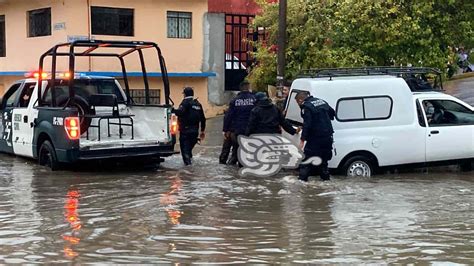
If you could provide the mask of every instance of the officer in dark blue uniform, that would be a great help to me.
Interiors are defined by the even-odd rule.
[[[239,135],[245,134],[250,116],[250,114],[255,105],[256,99],[250,90],[250,85],[248,81],[243,81],[240,85],[240,93],[230,102],[228,112],[225,118],[223,128],[225,133],[225,137],[231,139],[233,144],[232,151],[232,155],[228,163],[230,164],[234,164],[238,162],[237,153],[238,147],[239,145],[237,140]]]
[[[304,149],[306,159],[316,156],[321,158],[322,162],[319,167],[321,180],[330,180],[330,176],[328,166],[328,162],[332,157],[332,153],[333,135],[334,131],[331,122],[335,116],[335,111],[324,100],[310,96],[309,92],[299,92],[295,98],[301,109],[301,115],[303,119],[303,126],[300,147]],[[312,164],[302,164],[300,167],[299,179],[303,181],[308,181],[308,178],[314,169]]]
[[[197,99],[194,99],[194,93],[192,87],[185,87],[183,91],[184,98],[178,109],[173,109],[173,111],[178,117],[178,125],[180,133],[180,138],[179,138],[182,157],[185,165],[191,165],[192,154],[192,150],[198,141],[199,139],[204,140],[205,136],[206,120],[202,106]],[[200,127],[200,133],[198,132]]]
[[[247,136],[254,134],[281,134],[282,132],[281,127],[287,132],[292,135],[296,134],[297,132],[287,120],[285,120],[284,116],[277,106],[273,104],[266,94],[262,92],[255,93],[256,101],[256,105],[252,111],[249,120],[248,126],[246,132]]]

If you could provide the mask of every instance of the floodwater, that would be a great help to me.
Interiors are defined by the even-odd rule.
[[[237,263],[352,263],[398,263],[469,264],[474,261],[474,172],[463,173],[452,167],[410,171],[406,173],[381,175],[374,178],[349,179],[335,176],[329,183],[313,179],[307,184],[297,182],[295,172],[288,171],[271,178],[239,177],[236,167],[217,165],[220,140],[219,123],[210,122],[210,140],[196,150],[194,167],[183,167],[179,156],[170,157],[160,168],[108,169],[90,166],[86,169],[51,172],[32,161],[0,154],[0,263],[168,263],[172,262],[216,264]]]
[[[218,146],[205,146],[195,156],[195,166],[183,168],[179,156],[172,157],[158,169],[141,169],[101,170],[93,169],[51,172],[31,161],[0,154],[0,263],[60,263],[73,262],[154,263],[175,262],[192,263],[393,263],[431,262],[471,263],[474,259],[474,173],[462,173],[453,168],[434,169],[427,173],[416,171],[411,173],[384,175],[369,179],[350,179],[335,177],[332,181],[323,183],[316,179],[306,184],[298,183],[294,172],[285,172],[273,178],[257,178],[239,177],[236,168],[217,164]]]

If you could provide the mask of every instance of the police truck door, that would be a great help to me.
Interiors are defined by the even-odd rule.
[[[12,124],[12,120],[13,116],[12,115],[13,111],[16,106],[20,91],[20,88],[22,85],[21,81],[12,85],[6,92],[3,99],[1,108],[2,112],[1,119],[2,117],[1,128],[0,151],[8,153],[13,153],[12,136],[12,131],[13,129]]]
[[[33,120],[37,117],[37,110],[33,108],[33,106],[37,98],[34,92],[35,90],[36,82],[26,82],[20,90],[17,107],[13,109],[12,120],[13,136],[12,140],[13,144],[13,149],[15,154],[24,156],[33,157],[33,151],[32,147],[34,132]]]

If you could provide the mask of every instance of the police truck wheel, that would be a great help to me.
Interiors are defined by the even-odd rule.
[[[357,155],[357,156],[352,157],[347,160],[342,168],[344,174],[349,177],[370,177],[376,173],[376,163],[370,158],[366,156],[361,155]]]
[[[59,163],[57,159],[55,150],[52,144],[49,140],[45,140],[42,144],[39,150],[38,157],[39,164],[42,166],[46,166],[50,168],[53,172],[59,168]]]

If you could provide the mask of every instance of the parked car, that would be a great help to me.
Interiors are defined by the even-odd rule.
[[[381,168],[405,165],[422,166],[434,164],[462,164],[465,169],[471,168],[474,158],[474,107],[452,96],[443,93],[439,72],[433,69],[417,68],[365,68],[363,69],[337,69],[308,72],[293,82],[287,106],[286,118],[296,125],[301,125],[300,108],[293,99],[298,91],[308,91],[311,95],[326,100],[336,111],[336,118],[333,122],[334,134],[334,155],[328,166],[347,176],[371,176]],[[436,82],[430,84],[425,76],[432,72],[438,77]],[[299,136],[294,137],[286,134],[287,138],[292,139],[297,145]],[[420,83],[416,85],[413,79],[419,79]]]
[[[52,72],[41,71],[32,73],[32,77],[17,81],[6,91],[0,106],[2,113],[0,131],[2,135],[0,142],[0,151],[13,154],[37,159],[40,165],[45,165],[54,170],[62,163],[72,163],[83,160],[113,159],[137,157],[155,158],[158,162],[174,153],[176,121],[171,112],[168,80],[163,58],[157,45],[153,43],[108,41],[77,41],[53,47],[40,57],[40,69],[43,69],[43,62],[46,57],[53,57]],[[131,97],[123,57],[129,54],[138,53],[147,48],[156,48],[163,77],[165,96],[165,103],[161,105],[139,105],[134,103]],[[115,78],[83,75],[75,72],[73,56],[90,56],[91,54],[96,57],[103,55],[107,57],[114,56],[121,59],[125,90]],[[55,62],[58,56],[64,56],[71,59],[68,72],[57,72]],[[119,53],[100,52],[101,48],[123,49]],[[145,95],[149,91],[146,70],[143,74],[145,81]],[[85,52],[74,51],[79,47],[86,48]],[[62,47],[68,47],[67,52],[58,52]],[[149,103],[149,97],[145,102]]]

